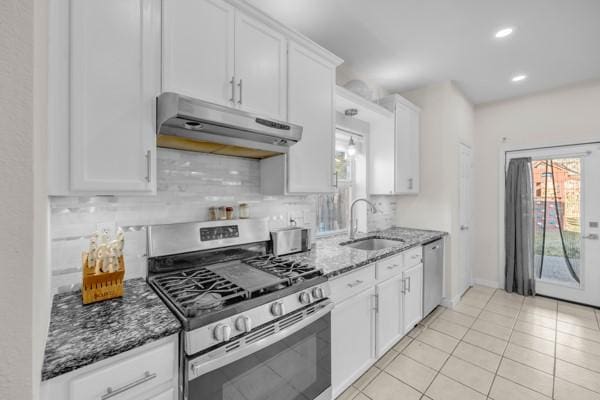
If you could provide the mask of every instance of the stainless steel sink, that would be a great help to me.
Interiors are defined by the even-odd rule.
[[[381,250],[386,248],[397,247],[401,245],[405,241],[398,239],[400,240],[393,240],[377,238],[366,238],[356,241],[348,243],[341,243],[341,245],[361,250],[370,251]]]

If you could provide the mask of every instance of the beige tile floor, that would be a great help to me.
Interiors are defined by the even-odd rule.
[[[524,297],[488,288],[476,286],[469,290],[454,309],[438,308],[401,340],[370,369],[340,396],[337,400],[465,400],[478,399],[507,400],[545,399],[568,400],[600,400],[600,310],[540,297]]]

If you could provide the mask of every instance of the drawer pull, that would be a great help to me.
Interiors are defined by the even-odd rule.
[[[348,283],[347,286],[351,288],[358,286],[363,283],[365,282],[361,280],[356,280],[356,281],[352,283]]]
[[[108,387],[105,394],[101,396],[101,400],[106,400],[118,395],[133,388],[151,380],[157,377],[157,373],[150,373],[149,371],[145,371],[144,376],[130,383],[115,389]]]
[[[394,264],[387,267],[390,270],[394,269],[401,266],[400,264]]]

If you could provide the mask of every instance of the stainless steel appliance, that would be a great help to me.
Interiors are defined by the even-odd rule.
[[[157,144],[161,147],[167,147],[226,155],[261,158],[288,153],[289,147],[300,141],[302,134],[302,126],[271,119],[258,115],[170,92],[166,92],[159,95],[157,99]]]
[[[290,254],[310,250],[311,246],[312,236],[310,228],[290,227],[271,231],[272,251],[275,256]]]
[[[330,342],[331,331],[330,314],[333,304],[329,299],[329,286],[321,271],[309,265],[273,256],[267,252],[269,244],[269,231],[265,220],[244,220],[222,221],[150,226],[148,230],[149,241],[148,280],[150,284],[182,322],[181,373],[182,398],[189,400],[257,400],[261,399],[322,400],[331,399]]]
[[[424,277],[423,300],[423,315],[424,317],[434,310],[441,302],[443,294],[443,277],[444,255],[444,243],[442,238],[423,246],[423,271]]]

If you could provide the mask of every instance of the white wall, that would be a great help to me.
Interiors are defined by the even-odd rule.
[[[447,241],[446,260],[446,293],[448,298],[453,299],[464,291],[464,287],[458,282],[456,270],[460,265],[458,245],[459,223],[458,219],[459,183],[459,146],[461,142],[473,146],[473,107],[452,82],[444,82],[401,94],[422,108],[421,114],[420,149],[420,193],[415,196],[401,196],[396,199],[397,223],[401,226],[447,231],[451,234]]]
[[[0,399],[34,399],[38,397],[42,354],[47,328],[49,304],[46,258],[47,238],[46,234],[47,200],[45,187],[46,87],[46,62],[47,36],[45,31],[46,11],[46,1],[20,0],[11,0],[0,3],[0,119],[2,126],[0,137],[0,170],[2,174],[0,181],[0,245],[2,288],[0,295]]]
[[[477,282],[492,285],[503,285],[503,260],[499,260],[499,229],[498,224],[500,200],[499,185],[502,177],[499,166],[499,162],[503,148],[513,148],[522,146],[535,147],[596,141],[600,141],[600,82],[594,82],[542,93],[526,97],[476,107],[475,115],[475,135],[474,184],[475,189],[474,206],[474,273]]]

